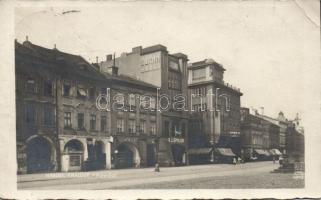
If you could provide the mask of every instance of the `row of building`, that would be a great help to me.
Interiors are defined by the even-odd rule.
[[[289,127],[293,125],[297,129],[298,125],[291,121],[270,118],[259,114],[250,114],[249,110],[240,106],[240,98],[242,94],[239,89],[224,82],[223,76],[225,70],[222,65],[210,59],[188,64],[188,57],[183,53],[170,54],[165,46],[159,45],[144,48],[135,46],[130,53],[123,53],[119,58],[108,54],[105,61],[89,63],[81,57],[60,51],[56,47],[50,49],[32,44],[28,39],[21,44],[15,40],[16,105],[17,168],[18,173],[30,173],[54,171],[72,171],[155,166],[156,162],[163,166],[175,166],[202,163],[229,162],[235,156],[241,157],[245,160],[251,160],[265,156],[278,156],[285,153]],[[183,98],[177,104],[186,105],[186,109],[178,109],[171,105],[177,101],[177,94]],[[140,101],[147,96],[148,101]]]

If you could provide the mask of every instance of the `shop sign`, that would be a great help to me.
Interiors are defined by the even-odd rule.
[[[171,143],[180,143],[178,144],[184,143],[184,138],[168,138],[168,141]]]

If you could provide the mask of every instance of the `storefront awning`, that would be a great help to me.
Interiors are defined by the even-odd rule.
[[[216,148],[217,152],[223,156],[229,156],[233,157],[236,156],[230,148]]]
[[[196,148],[192,149],[189,149],[188,153],[190,154],[188,155],[199,155],[206,154],[210,154],[212,150],[212,148]]]
[[[263,150],[266,156],[269,156],[274,155],[272,154],[267,150]]]
[[[265,156],[266,154],[264,150],[260,149],[254,149],[254,150],[257,154]]]
[[[277,149],[272,149],[272,150],[275,154],[276,155],[281,156],[283,154]]]
[[[271,148],[269,151],[270,154],[274,156],[277,155]]]

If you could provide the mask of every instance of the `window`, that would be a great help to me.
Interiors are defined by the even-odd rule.
[[[151,109],[156,109],[156,98],[155,97],[151,97],[150,101],[151,105],[151,107],[150,105]]]
[[[43,109],[44,115],[44,125],[49,125],[47,126],[53,125],[55,120],[54,119],[54,107],[50,105],[44,105],[44,111]]]
[[[78,128],[79,130],[83,130],[84,128],[84,113],[78,113]]]
[[[93,87],[92,86],[89,90],[89,99],[91,100],[95,100],[95,88]]]
[[[141,120],[143,121],[140,121],[140,133],[145,134],[146,132],[146,125],[145,121]]]
[[[202,69],[196,69],[192,71],[192,76],[193,80],[197,80],[202,79],[206,77],[205,72],[205,68],[200,68]]]
[[[135,94],[130,94],[129,97],[129,105],[132,106],[136,106],[136,102],[135,99],[136,101],[135,96],[136,98]]]
[[[53,96],[53,82],[49,80],[45,80],[44,83],[44,95],[47,96]]]
[[[77,90],[77,97],[80,98],[85,99],[87,96],[87,92],[85,88],[81,85],[78,85]]]
[[[131,134],[136,132],[136,124],[135,120],[129,120],[128,128],[128,132]]]
[[[36,83],[35,79],[31,78],[27,78],[26,83],[26,91],[31,93],[35,93],[37,92]]]
[[[151,123],[150,126],[150,134],[152,135],[156,135],[156,124],[155,123]]]
[[[107,117],[105,116],[101,116],[101,131],[107,131]]]
[[[90,117],[90,129],[92,130],[96,130],[96,115],[92,114]]]
[[[72,127],[71,122],[71,112],[65,112],[64,115],[64,127],[67,128],[71,128]]]
[[[102,86],[100,93],[102,95],[106,95],[107,93],[107,88],[103,87]]]
[[[71,90],[71,86],[70,82],[66,81],[64,81],[63,86],[63,96],[65,96],[66,97],[72,95],[70,94]]]
[[[117,129],[117,133],[123,133],[124,131],[124,120],[122,119],[117,119],[116,123]]]
[[[169,122],[167,121],[165,121],[165,127],[164,125],[165,129],[164,132],[164,136],[168,138],[169,136]]]
[[[35,104],[32,104],[28,103],[30,104],[26,104],[25,111],[25,119],[26,123],[33,124],[35,124],[36,120],[36,108]]]

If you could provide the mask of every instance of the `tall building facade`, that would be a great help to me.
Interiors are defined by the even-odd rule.
[[[165,46],[161,45],[149,46],[151,47],[142,48],[141,46],[133,48],[131,52],[122,54],[113,60],[111,55],[107,55],[106,60],[99,63],[101,71],[106,72],[110,71],[110,67],[113,65],[119,66],[119,75],[126,75],[140,80],[158,87],[157,111],[158,110],[156,114],[159,119],[157,125],[158,132],[157,134],[159,147],[158,152],[158,160],[160,164],[165,166],[182,165],[186,164],[188,162],[186,154],[187,150],[187,132],[188,112],[179,110],[173,107],[175,101],[174,97],[181,94],[185,99],[185,104],[188,105],[188,100],[187,96],[188,92],[187,87],[187,63],[188,59],[186,55],[180,53],[174,54],[170,54]]]
[[[158,119],[155,109],[148,109],[155,107],[157,88],[150,84],[117,73],[117,66],[112,66],[111,73],[103,73],[98,70],[96,65],[92,65],[81,57],[59,51],[57,48],[50,49],[35,45],[28,41],[21,43],[15,42],[15,55],[16,91],[17,157],[18,173],[29,173],[55,171],[75,171],[135,167],[140,167],[152,165],[156,162]],[[141,96],[149,98],[142,103],[140,102]],[[147,109],[137,109],[141,106]],[[98,98],[102,96],[106,98]]]
[[[225,70],[222,65],[216,62],[212,59],[207,59],[190,64],[188,68],[189,72],[188,81],[188,86],[190,94],[190,101],[192,106],[191,113],[191,120],[190,125],[192,126],[190,132],[190,145],[197,149],[196,143],[200,143],[200,147],[212,147],[225,149],[225,151],[219,151],[227,156],[235,156],[234,154],[239,155],[241,150],[240,145],[240,98],[242,94],[239,89],[224,82],[224,72]],[[204,153],[208,153],[210,151],[204,151]],[[201,137],[204,141],[200,141]],[[213,156],[216,152],[212,152]]]

